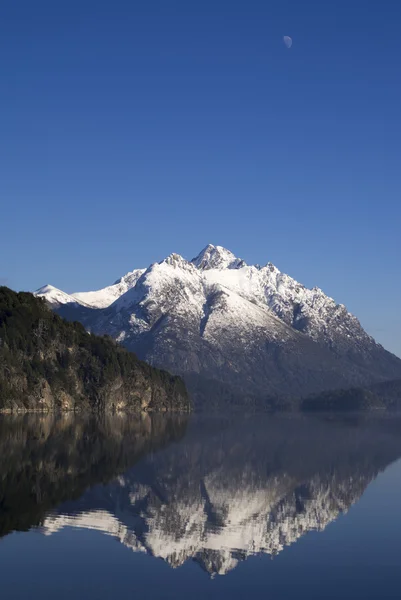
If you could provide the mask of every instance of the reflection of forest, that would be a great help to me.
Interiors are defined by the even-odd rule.
[[[24,530],[41,523],[46,512],[66,500],[77,498],[90,486],[99,483],[105,483],[134,464],[138,459],[172,440],[179,439],[185,434],[187,416],[179,416],[145,415],[132,418],[126,415],[98,415],[78,416],[71,413],[66,413],[58,416],[33,414],[0,417],[0,536],[15,530]]]

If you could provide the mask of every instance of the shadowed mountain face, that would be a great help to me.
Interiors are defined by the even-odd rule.
[[[264,416],[231,419],[170,417],[160,415],[138,419],[107,417],[100,419],[35,417],[0,420],[1,435],[0,532],[5,535],[15,529],[27,529],[36,525],[44,535],[52,535],[66,527],[94,529],[114,537],[130,549],[160,558],[177,568],[188,560],[194,560],[211,575],[228,573],[241,561],[254,554],[276,555],[310,531],[321,531],[360,498],[369,483],[386,467],[401,455],[401,421],[396,418],[335,418]]]

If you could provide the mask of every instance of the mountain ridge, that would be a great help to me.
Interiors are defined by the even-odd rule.
[[[175,253],[145,269],[136,269],[120,279],[118,283],[98,291],[71,295],[69,302],[59,302],[63,295],[37,290],[37,295],[44,297],[55,310],[67,318],[79,320],[93,333],[107,333],[150,363],[182,375],[195,374],[263,394],[308,394],[330,389],[360,386],[401,377],[401,360],[388,352],[364,331],[357,318],[317,287],[309,289],[281,271],[269,261],[265,266],[249,265],[225,248],[209,244],[190,261]]]

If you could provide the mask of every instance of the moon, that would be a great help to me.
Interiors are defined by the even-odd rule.
[[[283,35],[283,40],[286,47],[289,49],[291,48],[293,42],[291,37],[286,35],[284,37]]]

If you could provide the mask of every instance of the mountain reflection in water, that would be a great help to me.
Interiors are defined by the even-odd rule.
[[[98,417],[28,415],[24,417],[4,417],[0,419],[0,535],[4,536],[15,530],[27,530],[33,527],[48,537],[66,527],[94,529],[114,537],[133,550],[161,558],[175,568],[192,559],[211,575],[227,573],[248,556],[261,553],[275,556],[310,531],[321,531],[360,498],[369,483],[384,469],[401,455],[401,422],[398,418],[274,416],[257,416],[225,418],[215,417],[148,415],[136,418],[119,415]]]

